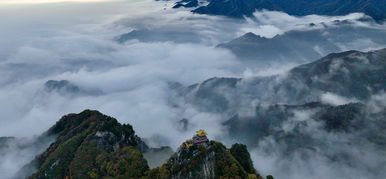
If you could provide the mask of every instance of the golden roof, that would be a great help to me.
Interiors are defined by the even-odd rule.
[[[208,134],[203,130],[202,129],[197,131],[196,130],[196,134],[199,136],[205,136]]]

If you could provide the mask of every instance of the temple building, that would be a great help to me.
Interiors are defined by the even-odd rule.
[[[207,133],[203,130],[202,129],[197,131],[196,130],[196,135],[195,135],[190,139],[189,139],[182,144],[181,147],[184,148],[188,148],[195,145],[201,145],[207,147],[211,146],[210,145],[209,141],[207,137]]]
[[[196,135],[192,137],[194,138],[191,139],[193,139],[193,143],[196,145],[200,145],[209,146],[209,141],[207,137],[207,133],[203,130],[202,129],[198,131],[196,131]]]

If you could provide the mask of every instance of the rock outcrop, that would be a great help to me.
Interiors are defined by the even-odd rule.
[[[158,168],[152,169],[149,173],[149,178],[162,178],[183,179],[206,178],[204,179],[225,178],[236,178],[263,179],[263,177],[258,174],[254,168],[248,151],[245,145],[239,144],[234,144],[231,149],[227,149],[224,145],[219,142],[213,141],[208,141],[208,143],[204,145],[199,143],[195,143],[188,139],[186,142],[182,144],[176,153],[171,156],[167,163]]]

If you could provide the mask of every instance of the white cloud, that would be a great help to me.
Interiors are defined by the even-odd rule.
[[[192,14],[184,10],[168,9],[173,2],[155,2],[151,0],[132,0],[127,2],[95,3],[69,3],[29,5],[8,5],[0,6],[0,19],[9,21],[9,23],[0,23],[0,85],[0,136],[14,136],[23,137],[40,134],[51,126],[64,114],[80,112],[85,109],[96,109],[125,123],[130,123],[141,137],[150,138],[155,135],[162,134],[171,146],[176,147],[184,140],[192,135],[194,130],[203,128],[207,130],[211,138],[221,138],[222,130],[220,123],[224,120],[221,114],[202,112],[188,105],[181,107],[170,105],[171,91],[168,86],[168,82],[177,82],[187,85],[199,82],[215,76],[224,77],[245,77],[268,76],[283,73],[296,64],[280,64],[271,68],[247,67],[227,50],[214,48],[218,43],[230,40],[245,32],[253,31],[257,34],[269,37],[295,29],[303,29],[308,22],[324,22],[344,18],[357,19],[360,14],[354,14],[344,17],[336,17],[330,18],[317,16],[295,17],[276,12],[257,12],[255,16],[261,18],[259,22],[248,20],[247,22],[211,16]],[[121,45],[111,40],[116,36],[139,28],[147,28],[154,31],[163,30],[167,32],[178,31],[194,32],[203,39],[201,43],[141,42],[134,40]],[[96,89],[105,92],[98,96],[65,96],[44,91],[44,82],[51,80],[68,80],[83,89]],[[327,93],[322,97],[325,102],[333,104],[344,104],[351,100]],[[183,118],[188,118],[192,124],[188,131],[182,132],[175,127],[175,122]],[[252,103],[252,108],[244,111],[245,115],[250,115],[254,112]],[[10,165],[1,163],[0,172]],[[301,119],[306,118],[305,114],[299,113],[297,117]],[[24,14],[19,12],[29,12]]]
[[[354,25],[360,27],[370,27],[376,29],[385,29],[384,25],[371,23],[360,21],[361,18],[366,18],[367,16],[362,13],[354,13],[343,16],[323,16],[319,15],[297,16],[291,16],[285,13],[277,11],[271,11],[263,10],[254,12],[254,18],[247,18],[247,23],[242,25],[238,34],[239,36],[248,32],[252,32],[256,34],[264,37],[271,38],[276,35],[280,35],[291,30],[299,30],[322,29],[328,26],[336,26],[336,21],[341,21],[346,20],[350,21]],[[314,26],[310,26],[310,24],[314,24]]]
[[[342,105],[355,102],[358,102],[358,100],[354,99],[349,99],[332,93],[328,92],[321,95],[321,101],[324,103],[334,105]]]

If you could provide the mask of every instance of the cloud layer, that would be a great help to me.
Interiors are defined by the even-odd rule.
[[[51,126],[64,114],[78,112],[87,109],[95,109],[112,116],[123,122],[132,124],[138,135],[146,138],[152,146],[169,145],[175,148],[183,141],[191,136],[196,129],[205,128],[212,139],[222,139],[226,130],[221,124],[225,119],[222,114],[202,111],[188,104],[177,107],[172,89],[179,85],[186,86],[201,82],[212,77],[245,77],[266,76],[283,73],[297,63],[292,63],[279,65],[274,68],[262,68],[258,66],[249,66],[240,61],[229,50],[214,48],[219,43],[225,42],[251,31],[259,35],[270,37],[293,30],[308,30],[318,28],[322,29],[324,25],[337,26],[333,21],[348,19],[352,22],[349,26],[383,30],[383,26],[360,21],[364,14],[353,14],[342,17],[327,17],[317,16],[293,17],[282,13],[263,11],[254,13],[256,18],[243,21],[219,17],[192,14],[188,11],[171,9],[172,2],[145,0],[133,0],[128,2],[94,3],[87,4],[77,3],[34,5],[14,5],[0,6],[0,35],[4,37],[0,41],[0,136],[29,137],[40,134]],[[145,42],[135,38],[120,44],[114,40],[122,34],[144,29],[164,35],[185,32],[188,40],[176,43],[171,35],[169,40]],[[65,94],[47,90],[45,85],[48,80],[66,80],[83,91],[101,91],[97,94],[81,95]],[[264,158],[263,153],[256,151],[254,160],[257,164],[261,159],[273,165],[256,165],[265,173],[272,172],[276,159]],[[342,104],[352,99],[337,98],[331,94],[325,94],[324,98],[327,103]],[[0,165],[0,173],[11,168],[22,167],[20,163],[7,163],[8,159]],[[181,131],[180,120],[184,118],[189,119],[189,128]],[[328,167],[325,171],[332,169],[322,161],[313,163],[312,167]],[[357,39],[376,48],[379,44],[368,39]],[[27,161],[37,152],[33,151],[19,161]],[[353,46],[342,42],[342,49]],[[11,154],[9,159],[16,160],[19,156]],[[319,24],[315,27],[309,27],[310,23]],[[369,47],[358,46],[358,51]],[[28,16],[19,13],[28,10]],[[323,175],[321,171],[314,175]],[[244,106],[252,105],[252,101]]]

